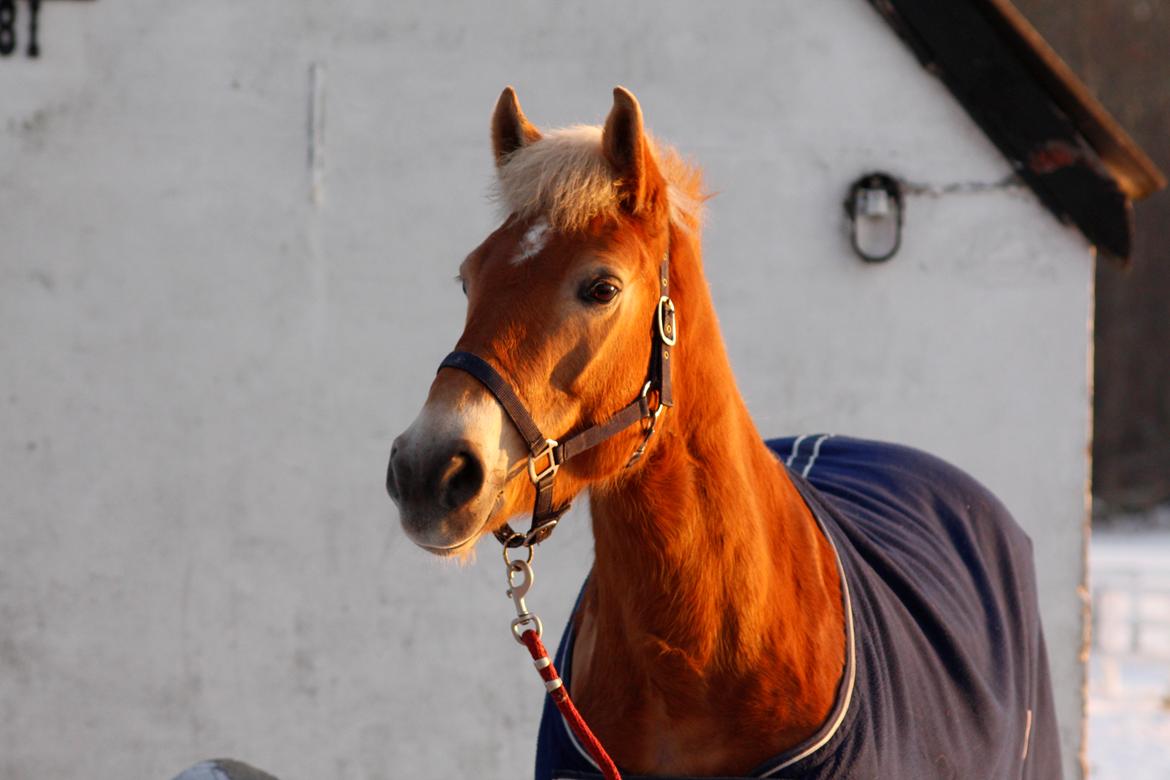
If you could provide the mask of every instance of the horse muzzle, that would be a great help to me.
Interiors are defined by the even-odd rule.
[[[442,553],[459,549],[481,528],[491,507],[483,505],[486,476],[484,464],[471,443],[465,440],[438,447],[411,446],[408,433],[397,438],[392,447],[386,482],[387,492],[398,507],[403,528],[413,542],[433,552]]]
[[[403,529],[413,542],[433,553],[450,556],[471,547],[498,508],[507,479],[509,462],[522,460],[524,445],[506,421],[498,403],[470,378],[448,370],[437,378],[431,394],[415,421],[392,444],[386,480],[387,492],[398,508]]]

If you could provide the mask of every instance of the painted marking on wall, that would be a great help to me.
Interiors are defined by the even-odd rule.
[[[325,124],[326,68],[324,63],[314,62],[309,66],[309,107],[308,130],[308,162],[310,174],[310,200],[314,206],[322,205],[324,194],[325,159]]]

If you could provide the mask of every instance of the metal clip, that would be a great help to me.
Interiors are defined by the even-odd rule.
[[[528,561],[522,560],[511,560],[508,566],[508,577],[509,589],[506,594],[512,598],[518,616],[511,622],[511,628],[513,635],[517,642],[523,644],[521,637],[525,630],[524,626],[530,626],[536,633],[538,637],[542,635],[543,628],[540,618],[530,612],[527,607],[524,598],[531,586],[534,578],[532,569]],[[518,584],[516,578],[517,573],[524,577]]]

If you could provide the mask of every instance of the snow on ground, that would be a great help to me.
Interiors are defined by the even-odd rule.
[[[1170,780],[1170,530],[1140,530],[1133,528],[1094,531],[1089,555],[1094,609],[1094,636],[1089,668],[1088,755],[1091,780]]]

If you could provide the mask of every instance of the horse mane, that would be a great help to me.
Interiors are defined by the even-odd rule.
[[[543,216],[555,230],[573,231],[584,228],[596,217],[616,218],[621,212],[616,178],[602,151],[602,127],[589,125],[576,125],[547,131],[540,140],[521,147],[507,156],[498,168],[498,174],[492,194],[506,215],[515,214],[521,218]],[[647,137],[649,147],[658,168],[667,183],[667,198],[672,223],[692,231],[700,229],[706,196],[702,190],[702,177],[699,168],[683,159],[676,150]]]

